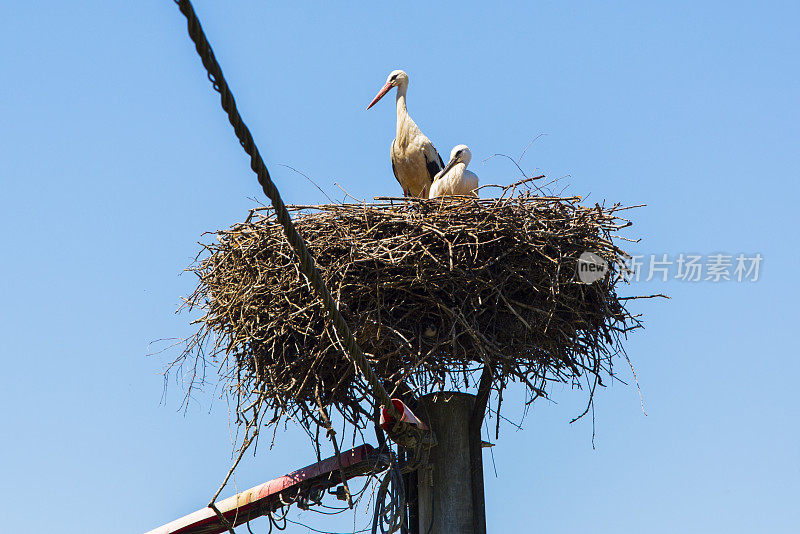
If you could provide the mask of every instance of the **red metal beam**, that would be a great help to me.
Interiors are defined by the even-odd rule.
[[[221,501],[214,503],[228,522],[234,526],[241,524],[261,516],[280,507],[282,495],[285,501],[295,497],[298,493],[331,488],[341,483],[337,458],[334,456],[257,486]],[[150,531],[145,534],[219,534],[228,530],[213,510],[207,507]],[[341,459],[346,479],[364,475],[383,467],[383,462],[377,455],[372,446],[365,444],[341,453]]]

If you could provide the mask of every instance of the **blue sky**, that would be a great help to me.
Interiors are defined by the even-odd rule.
[[[407,102],[412,116],[444,155],[456,144],[467,143],[482,183],[511,183],[517,176],[510,164],[490,154],[518,154],[539,133],[522,166],[546,173],[589,201],[648,205],[629,213],[636,224],[624,235],[643,240],[628,249],[637,254],[762,254],[758,282],[637,282],[626,290],[631,294],[666,292],[673,299],[635,302],[647,325],[625,344],[639,379],[648,416],[642,414],[636,388],[616,382],[597,394],[593,450],[591,418],[567,424],[583,407],[585,393],[561,386],[531,411],[521,431],[505,425],[492,457],[486,456],[487,517],[491,531],[591,532],[794,532],[800,519],[800,441],[795,332],[799,241],[795,232],[800,155],[800,7],[794,2],[650,2],[406,3],[339,6],[196,0],[195,5],[247,122],[287,203],[325,202],[317,188],[279,163],[304,171],[337,200],[344,196],[335,182],[357,197],[399,193],[387,159],[395,124],[392,98],[364,111],[392,68],[404,68],[411,78]],[[182,390],[173,380],[164,397],[162,370],[174,353],[150,357],[154,340],[189,335],[191,315],[173,313],[195,282],[181,271],[195,258],[201,234],[240,221],[255,201],[265,201],[187,38],[184,19],[169,0],[131,2],[21,2],[0,6],[3,83],[0,218],[3,230],[0,401],[4,407],[0,492],[7,532],[143,532],[206,504],[228,469],[231,449],[228,407],[212,387],[181,412]],[[240,490],[312,461],[313,453],[300,432],[289,427],[273,450],[263,447],[242,465],[234,482]],[[298,518],[320,529],[352,530],[353,514],[332,521],[305,512]],[[521,396],[507,398],[508,416],[520,415]],[[620,377],[632,384],[631,372],[621,360]]]

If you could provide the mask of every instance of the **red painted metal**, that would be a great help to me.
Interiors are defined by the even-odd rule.
[[[281,495],[286,499],[296,496],[298,492],[307,492],[317,490],[323,490],[336,486],[341,480],[337,458],[334,456],[308,466],[245,491],[216,503],[217,507],[229,523],[235,526],[261,516],[280,507]],[[216,534],[226,532],[226,528],[212,509],[207,507],[148,532],[147,534]],[[382,466],[382,462],[371,445],[365,444],[341,453],[341,459],[346,479],[367,474]]]

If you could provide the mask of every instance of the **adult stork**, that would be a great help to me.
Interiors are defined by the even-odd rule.
[[[427,198],[429,190],[435,176],[444,166],[442,159],[431,142],[420,130],[408,113],[406,105],[406,94],[409,81],[408,76],[403,70],[395,70],[389,76],[385,84],[366,109],[369,109],[393,88],[397,87],[396,98],[396,110],[397,114],[396,135],[390,147],[390,157],[394,174],[401,186],[405,196]]]
[[[466,168],[471,160],[471,153],[468,147],[462,144],[454,147],[451,152],[449,162],[444,168],[435,178],[430,190],[429,198],[454,195],[477,196],[478,179],[477,175]]]

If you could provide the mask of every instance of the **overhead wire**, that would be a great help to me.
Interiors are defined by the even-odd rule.
[[[233,95],[224,77],[220,66],[207,39],[190,0],[174,0],[187,20],[188,32],[215,91],[220,94],[221,106],[225,112],[243,149],[250,157],[250,167],[255,173],[264,193],[271,200],[277,220],[283,228],[287,240],[298,257],[301,270],[312,286],[317,296],[321,301],[348,356],[356,365],[370,386],[372,395],[399,421],[400,415],[394,407],[389,396],[370,365],[365,355],[357,343],[325,284],[312,256],[308,250],[303,239],[299,234],[261,156],[250,131],[239,114]]]
[[[221,105],[226,114],[243,149],[250,157],[250,166],[255,173],[264,193],[271,201],[277,219],[283,228],[287,240],[298,257],[301,270],[322,302],[340,340],[340,345],[345,353],[355,364],[369,385],[372,396],[398,421],[401,417],[358,344],[330,294],[312,256],[298,232],[261,156],[250,131],[239,114],[233,95],[225,79],[192,5],[189,0],[174,0],[187,20],[188,32],[215,91],[220,94]],[[396,458],[389,452],[389,466],[379,487],[373,519],[372,533],[391,534],[405,525],[405,493],[401,470]],[[276,520],[272,512],[268,513],[269,531],[273,529],[284,530],[288,522],[297,523],[286,517],[288,506],[282,516]]]

